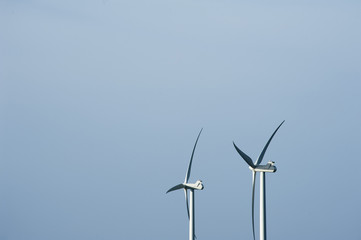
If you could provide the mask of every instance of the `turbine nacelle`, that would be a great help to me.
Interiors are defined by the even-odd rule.
[[[188,189],[203,190],[204,186],[205,185],[203,185],[201,180],[197,180],[196,183],[185,183],[179,184],[173,187],[166,192],[166,193],[181,189],[185,189],[186,190]]]
[[[203,185],[201,180],[197,180],[196,183],[185,183],[183,184],[186,189],[192,189],[199,190],[203,190],[204,186],[205,185]]]
[[[277,171],[277,169],[275,165],[273,164],[276,162],[270,161],[265,165],[259,165],[255,168],[249,167],[250,170],[257,172],[271,172],[273,173]]]

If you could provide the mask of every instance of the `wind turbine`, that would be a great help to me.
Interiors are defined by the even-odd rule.
[[[254,240],[255,240],[254,217],[254,200],[255,190],[256,172],[260,172],[260,240],[266,240],[267,236],[266,235],[266,194],[265,190],[266,186],[265,173],[268,172],[276,172],[277,168],[274,166],[274,162],[270,161],[265,165],[259,165],[262,161],[266,151],[272,139],[278,130],[284,122],[284,120],[276,129],[273,133],[263,149],[256,162],[254,164],[252,159],[238,148],[234,142],[232,143],[239,154],[245,161],[249,166],[249,167],[252,172],[252,222],[253,236]]]
[[[169,189],[166,193],[180,189],[184,189],[187,211],[189,222],[189,240],[194,240],[195,236],[195,224],[194,203],[194,190],[202,190],[204,187],[201,180],[198,180],[194,183],[188,183],[189,177],[190,177],[191,169],[192,162],[195,150],[198,140],[203,129],[201,129],[196,140],[192,153],[189,164],[186,174],[184,182],[185,183],[179,184]],[[188,189],[190,192],[190,202],[188,205]]]

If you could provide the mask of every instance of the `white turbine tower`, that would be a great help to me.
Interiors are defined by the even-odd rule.
[[[277,168],[274,166],[274,162],[269,162],[265,165],[260,165],[267,149],[272,139],[278,130],[284,122],[284,120],[277,128],[269,139],[255,163],[253,163],[253,160],[236,146],[233,141],[233,144],[237,151],[249,166],[249,167],[252,172],[252,220],[253,236],[254,240],[255,240],[254,217],[254,198],[255,190],[256,172],[260,172],[260,240],[267,240],[266,227],[266,187],[265,172],[276,172]]]
[[[194,203],[194,190],[202,190],[204,187],[201,180],[197,180],[195,183],[188,183],[189,177],[190,177],[191,169],[192,162],[195,150],[199,137],[202,131],[202,129],[201,129],[196,140],[192,153],[188,168],[186,174],[184,182],[185,183],[179,184],[169,189],[166,193],[176,190],[180,189],[184,189],[186,203],[189,222],[189,240],[194,240],[195,236],[195,224]],[[188,189],[190,192],[190,202],[188,205]]]

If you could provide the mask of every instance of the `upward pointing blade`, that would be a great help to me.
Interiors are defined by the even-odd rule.
[[[254,168],[256,167],[253,163],[252,159],[238,148],[233,141],[233,144],[235,148],[237,151],[246,162],[250,167]]]
[[[278,130],[285,121],[282,121],[282,122],[277,128],[272,135],[266,144],[263,150],[257,160],[255,165],[258,166],[262,161],[265,153],[272,139]]]
[[[254,220],[254,204],[255,188],[256,176],[256,172],[254,171],[252,171],[252,222],[253,236],[254,240],[255,240],[255,235]]]
[[[189,179],[191,171],[191,167],[194,154],[198,140],[203,129],[204,128],[202,128],[199,133],[194,146],[191,157],[187,171],[184,183],[187,183]]]

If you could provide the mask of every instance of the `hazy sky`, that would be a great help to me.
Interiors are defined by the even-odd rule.
[[[232,146],[232,141],[255,160],[271,134],[282,120],[286,120],[271,143],[264,161],[275,160],[278,172],[267,175],[267,198],[268,238],[281,240],[328,239],[360,239],[361,203],[361,3],[357,1],[249,1],[183,0],[23,1],[0,0],[0,240],[133,239],[185,240],[189,236],[185,203],[182,190],[165,195],[166,190],[183,181],[194,142],[200,129],[204,128],[196,151],[190,181],[203,180],[205,190],[196,192],[196,232],[198,239],[252,239],[251,216],[251,172]],[[256,229],[258,229],[258,203],[256,203]]]

